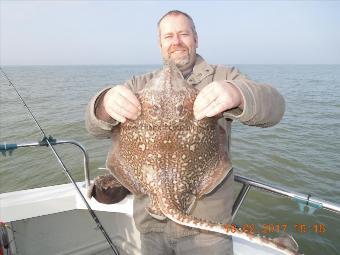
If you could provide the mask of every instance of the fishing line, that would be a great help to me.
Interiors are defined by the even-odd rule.
[[[71,175],[69,171],[60,157],[52,145],[47,137],[45,132],[35,117],[33,113],[28,106],[25,101],[20,94],[16,87],[11,81],[7,75],[1,67],[0,68],[0,69],[3,75],[7,81],[8,81],[10,86],[12,86],[22,102],[30,114],[36,124],[43,135],[46,141],[46,142],[51,149],[54,155],[55,156],[62,167],[64,173],[76,189],[78,193],[81,197],[88,210],[88,211],[102,233],[109,244],[112,250],[114,255],[119,255],[117,249],[114,245],[112,241],[104,228],[101,223],[99,219],[86,200],[84,196],[81,192],[75,181]]]

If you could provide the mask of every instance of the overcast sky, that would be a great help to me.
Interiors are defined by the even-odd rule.
[[[50,1],[13,1],[1,0],[0,60],[2,65],[26,65],[111,64],[160,64],[161,60],[157,42],[157,21],[166,12],[173,9],[178,9],[191,15],[195,22],[199,38],[198,52],[210,63],[231,64],[340,64],[340,1],[334,1]]]

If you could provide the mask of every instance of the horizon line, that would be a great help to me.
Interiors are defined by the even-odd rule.
[[[163,63],[159,63],[155,64],[0,64],[1,67],[11,67],[18,66],[16,67],[35,66],[161,66],[162,64]],[[227,64],[221,64],[224,65],[340,65],[340,63],[229,63]]]

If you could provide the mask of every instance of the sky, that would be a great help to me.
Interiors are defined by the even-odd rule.
[[[194,20],[199,38],[197,52],[210,63],[219,64],[340,64],[340,1],[197,1],[78,1],[74,0],[60,1],[0,0],[0,65],[126,65],[161,64],[161,58],[157,40],[157,20],[169,10],[177,9],[188,13]]]

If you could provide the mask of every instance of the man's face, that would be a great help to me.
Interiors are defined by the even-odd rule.
[[[195,62],[196,54],[196,49],[198,45],[197,37],[192,30],[191,23],[189,19],[183,15],[169,15],[163,19],[159,25],[159,43],[163,59],[172,59],[180,70],[183,71],[193,66]]]

